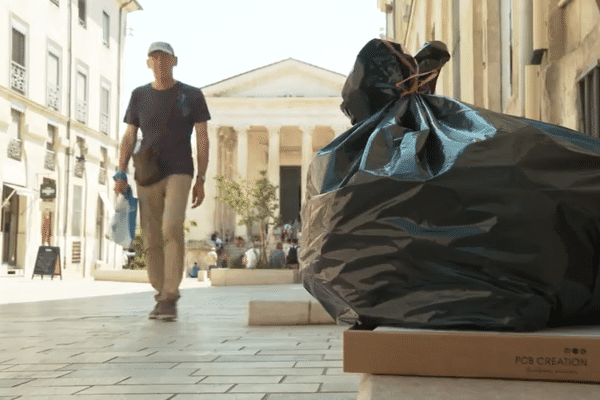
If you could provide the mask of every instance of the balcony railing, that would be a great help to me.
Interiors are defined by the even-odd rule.
[[[109,130],[109,118],[108,114],[102,113],[100,115],[100,130],[103,134],[104,133],[108,134]]]
[[[56,159],[54,151],[47,150],[46,153],[44,163],[44,168],[53,171],[55,170]]]
[[[48,103],[48,107],[58,111],[59,107],[59,87],[56,85],[49,83],[48,82],[48,86],[47,93],[48,97],[47,101]]]
[[[22,153],[22,144],[21,140],[14,138],[12,139],[11,139],[8,145],[7,152],[8,157],[18,161],[21,161]]]
[[[25,93],[26,85],[26,68],[23,66],[13,61],[11,63],[11,88],[23,94]]]
[[[76,118],[79,122],[86,123],[87,121],[87,105],[85,101],[78,101],[76,107]]]

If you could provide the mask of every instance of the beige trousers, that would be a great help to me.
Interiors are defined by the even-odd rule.
[[[146,248],[147,269],[150,282],[153,287],[158,293],[155,297],[157,301],[177,300],[179,296],[179,286],[182,280],[184,271],[184,253],[185,249],[184,236],[184,222],[192,179],[190,175],[179,174],[168,176],[155,184],[145,187],[137,186],[137,190],[140,207],[140,217],[143,236]]]

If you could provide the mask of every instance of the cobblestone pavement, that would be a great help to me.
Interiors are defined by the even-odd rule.
[[[113,283],[106,285],[87,280],[65,284],[44,280],[44,284],[27,282],[22,278],[0,278],[0,400],[73,400],[189,400],[193,399],[230,400],[345,400],[356,399],[360,375],[342,373],[341,337],[345,327],[331,326],[262,327],[247,327],[247,305],[249,300],[302,300],[310,298],[301,285],[225,287],[208,287],[189,282],[185,284],[179,306],[179,322],[166,322],[146,319],[154,304],[149,285],[125,287],[132,284]],[[14,302],[16,287],[30,291],[27,303]],[[77,287],[78,298],[65,298],[67,289]]]

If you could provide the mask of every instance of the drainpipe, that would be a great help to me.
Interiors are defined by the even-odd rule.
[[[68,258],[67,251],[68,214],[69,206],[68,208],[70,182],[71,144],[71,133],[72,101],[72,66],[73,62],[72,51],[72,20],[73,18],[72,1],[68,1],[69,7],[68,44],[68,82],[67,119],[67,146],[65,151],[66,167],[65,183],[64,220],[64,231],[63,229],[64,245],[63,261],[62,268],[66,267]]]

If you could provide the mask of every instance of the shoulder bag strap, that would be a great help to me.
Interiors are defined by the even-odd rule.
[[[175,93],[168,100],[167,105],[165,109],[168,110],[166,117],[163,122],[160,126],[159,130],[159,134],[156,139],[156,141],[160,145],[162,137],[166,134],[168,121],[173,110],[180,95],[181,91],[180,82],[175,82]]]

